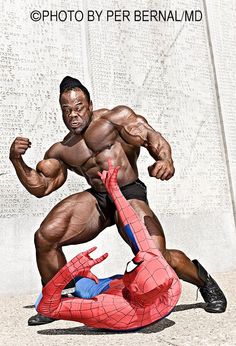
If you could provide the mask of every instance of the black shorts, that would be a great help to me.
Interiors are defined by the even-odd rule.
[[[138,179],[135,181],[127,185],[120,187],[120,189],[122,193],[127,200],[134,199],[141,200],[147,203],[148,205],[146,186],[143,182]],[[107,192],[97,192],[95,189],[92,188],[85,190],[90,193],[96,198],[100,208],[105,217],[109,217],[112,221],[114,224],[114,216],[116,209],[115,205],[113,201]]]

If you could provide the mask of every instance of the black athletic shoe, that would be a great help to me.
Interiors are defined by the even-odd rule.
[[[46,324],[56,321],[57,320],[49,317],[47,317],[45,316],[38,313],[38,314],[35,315],[29,318],[28,323],[29,326],[34,326]]]
[[[207,272],[204,268],[197,260],[196,260],[191,261],[195,264],[198,269],[198,273],[201,279],[205,282],[204,286],[200,287],[199,288],[201,294],[203,298],[206,303],[205,311],[209,312],[210,313],[221,313],[225,311],[227,306],[227,302],[226,298],[224,294],[216,282]]]

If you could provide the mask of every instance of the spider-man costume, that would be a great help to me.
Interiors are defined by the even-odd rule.
[[[110,160],[108,161],[109,169],[99,174],[109,194],[114,202],[126,233],[131,241],[136,253],[134,259],[127,264],[127,268],[123,276],[117,278],[113,277],[103,292],[90,299],[79,298],[75,297],[71,298],[62,298],[61,293],[65,286],[74,278],[78,276],[88,278],[94,280],[98,285],[98,278],[89,270],[95,265],[103,261],[108,255],[107,253],[96,259],[93,259],[88,255],[97,248],[95,247],[79,254],[64,266],[42,290],[42,298],[37,307],[39,313],[52,318],[77,321],[91,327],[115,330],[130,330],[140,328],[159,320],[169,314],[173,309],[177,303],[181,292],[181,287],[180,282],[176,274],[156,248],[154,243],[145,226],[141,221],[129,203],[122,194],[117,183],[117,176],[119,167],[113,168]],[[136,267],[129,272],[128,269],[131,263]]]

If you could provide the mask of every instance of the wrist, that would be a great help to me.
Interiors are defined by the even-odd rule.
[[[9,157],[10,161],[14,162],[12,161],[18,161],[22,159],[22,158],[21,154],[11,154],[10,152]]]
[[[172,164],[173,164],[173,159],[169,157],[163,157],[159,156],[157,160],[157,162],[160,161],[166,161]]]

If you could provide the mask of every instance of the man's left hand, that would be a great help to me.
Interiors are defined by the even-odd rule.
[[[175,171],[174,165],[172,160],[159,160],[152,165],[148,167],[149,174],[151,177],[155,177],[158,179],[164,180],[168,180],[174,175]]]

